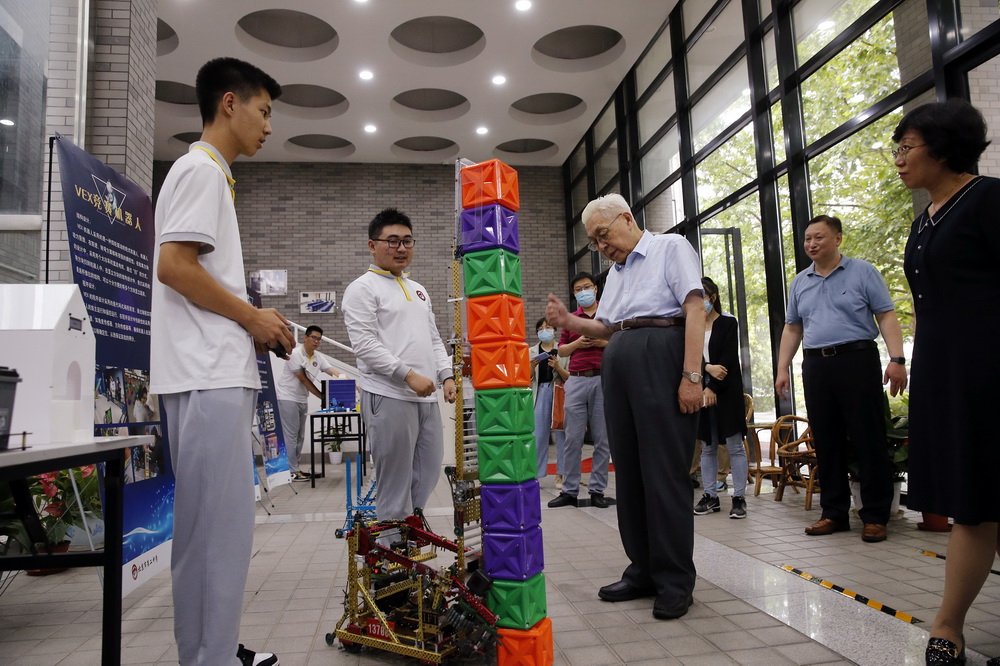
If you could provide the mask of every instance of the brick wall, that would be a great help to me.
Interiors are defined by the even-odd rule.
[[[453,165],[267,163],[256,161],[237,161],[232,170],[237,181],[237,208],[240,220],[246,270],[288,270],[288,295],[264,297],[264,306],[276,308],[298,324],[319,324],[330,338],[349,343],[341,315],[299,315],[299,291],[335,291],[339,304],[345,288],[368,267],[371,258],[366,245],[367,226],[373,215],[386,206],[398,207],[412,218],[417,245],[410,271],[413,278],[424,285],[431,296],[442,338],[452,337],[452,307],[447,301],[452,292],[451,260],[455,202]],[[518,214],[527,327],[543,314],[547,292],[566,293],[566,253],[560,168],[554,167],[527,167],[519,169],[521,208]],[[158,188],[170,164],[157,162],[154,180]],[[353,359],[324,346],[323,351],[353,364]]]
[[[147,191],[151,191],[153,164],[152,138],[154,130],[156,50],[156,0],[96,0],[91,8],[94,31],[94,48],[90,66],[86,134],[84,142],[73,136],[75,81],[76,1],[54,0],[52,10],[53,28],[50,37],[50,78],[47,123],[47,133],[59,132]],[[70,282],[71,276],[66,227],[56,163],[54,174],[50,263],[50,282]],[[44,268],[45,248],[41,246],[41,259]]]

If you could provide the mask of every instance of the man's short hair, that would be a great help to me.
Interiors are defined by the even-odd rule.
[[[412,224],[410,219],[407,215],[395,208],[386,208],[376,214],[369,224],[368,233],[368,238],[373,240],[380,237],[383,229],[387,226],[396,225],[402,225],[409,229],[412,234]]]
[[[813,224],[818,223],[825,223],[830,229],[839,234],[842,233],[842,223],[840,219],[834,216],[822,215],[818,215],[808,222],[805,228],[807,228]]]
[[[576,283],[586,279],[589,279],[596,286],[596,281],[594,277],[591,273],[587,272],[578,272],[572,279],[570,283],[571,290],[574,286],[575,288]]]
[[[265,90],[273,100],[280,97],[282,90],[277,81],[257,67],[244,61],[228,57],[222,57],[211,60],[202,66],[196,77],[196,94],[203,125],[208,125],[214,121],[222,97],[228,92],[233,92],[241,101],[245,101]]]
[[[582,222],[585,227],[591,218],[595,216],[609,220],[625,212],[631,213],[630,207],[626,201],[620,194],[614,193],[610,193],[593,200],[587,204],[581,216]]]
[[[318,332],[322,336],[324,332],[322,328],[315,325],[311,325],[306,328],[305,332],[305,336],[309,336],[312,332]]]

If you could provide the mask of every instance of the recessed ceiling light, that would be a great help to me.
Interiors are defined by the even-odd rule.
[[[355,0],[356,2],[361,3],[365,3],[369,0]]]
[[[492,83],[496,85],[503,85],[506,81],[506,77],[502,75],[497,75],[492,78]]]
[[[8,126],[12,126],[16,123],[14,121],[6,118],[2,119],[0,119],[0,125]]]
[[[515,8],[520,11],[525,11],[531,8],[532,4],[530,0],[518,0],[515,4]]]
[[[369,80],[373,78],[373,73],[369,70],[363,70],[359,72],[359,77],[364,80]]]
[[[479,127],[475,130],[477,134],[484,135],[488,133],[488,128],[484,127]]]
[[[375,125],[371,124],[369,124],[364,127],[364,131],[368,133],[374,133],[377,129]]]

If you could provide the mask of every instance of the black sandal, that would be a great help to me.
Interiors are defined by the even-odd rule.
[[[965,647],[963,638],[963,645],[961,649],[954,643],[946,639],[934,637],[929,639],[925,652],[925,662],[926,666],[963,666],[966,662]],[[991,665],[996,666],[1000,665],[1000,661],[996,664]]]

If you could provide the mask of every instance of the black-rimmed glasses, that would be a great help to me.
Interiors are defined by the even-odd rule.
[[[404,248],[409,249],[413,248],[415,244],[415,239],[411,238],[390,238],[386,239],[380,238],[373,238],[372,241],[386,242],[389,248],[393,249],[397,249],[402,245]]]

